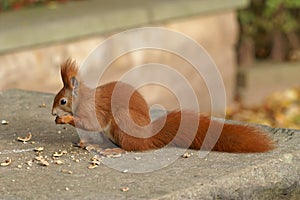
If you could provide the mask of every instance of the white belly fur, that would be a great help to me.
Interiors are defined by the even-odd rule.
[[[103,127],[101,132],[103,132],[106,136],[107,137],[113,142],[116,143],[116,142],[112,136],[111,133],[111,121],[110,121],[107,126]]]

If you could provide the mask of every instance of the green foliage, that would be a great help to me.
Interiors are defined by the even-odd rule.
[[[242,32],[245,37],[252,37],[262,31],[265,32],[269,32],[275,30],[279,30],[286,33],[299,30],[300,26],[299,25],[300,0],[252,0],[250,6],[243,10],[239,11],[239,19],[241,23],[242,27]]]
[[[263,59],[270,58],[277,61],[290,60],[300,60],[299,54],[300,50],[300,0],[250,0],[250,5],[245,9],[239,11],[238,14],[241,30],[240,41],[240,45],[242,45],[244,41],[249,41],[253,44],[254,56],[259,59]]]

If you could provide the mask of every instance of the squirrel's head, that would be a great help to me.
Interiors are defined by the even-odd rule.
[[[52,115],[56,116],[57,117],[65,115],[73,115],[72,108],[72,101],[73,97],[77,95],[78,85],[79,87],[78,76],[78,68],[76,62],[70,59],[69,58],[66,62],[61,65],[61,75],[64,86],[63,87],[55,97],[53,104],[52,111]]]

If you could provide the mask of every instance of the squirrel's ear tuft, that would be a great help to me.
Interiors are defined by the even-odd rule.
[[[76,81],[76,86],[78,86],[78,82],[75,77],[76,77],[78,73],[78,69],[76,61],[69,58],[66,62],[61,65],[61,76],[65,87],[68,87],[74,89],[74,80],[71,79],[75,79]]]

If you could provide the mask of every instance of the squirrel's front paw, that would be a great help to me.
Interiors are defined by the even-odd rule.
[[[67,124],[73,121],[73,117],[71,116],[63,116],[59,117],[56,117],[55,122],[57,124]]]
[[[63,118],[61,117],[56,117],[55,122],[57,124],[65,124],[63,122]]]

